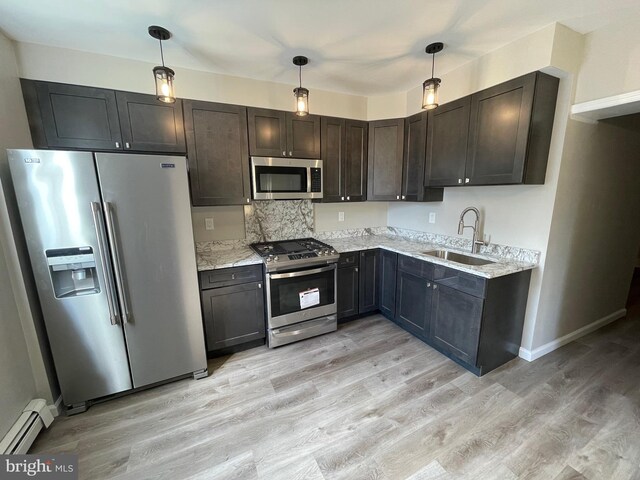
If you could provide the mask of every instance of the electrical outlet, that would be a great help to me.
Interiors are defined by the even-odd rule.
[[[430,212],[429,214],[429,218],[428,220],[430,224],[435,224],[436,222],[436,213],[434,212]]]
[[[214,219],[210,217],[209,218],[205,218],[205,229],[208,230],[214,230]]]
[[[339,222],[343,222],[344,220],[344,212],[338,212],[338,220]]]

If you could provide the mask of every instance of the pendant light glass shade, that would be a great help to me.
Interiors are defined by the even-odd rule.
[[[295,114],[299,116],[305,116],[309,114],[309,107],[308,103],[309,91],[308,89],[302,87],[301,82],[301,72],[302,66],[307,65],[308,61],[308,58],[303,56],[297,56],[293,58],[293,64],[299,67],[299,87],[294,89],[293,91],[296,103]]]
[[[174,79],[175,73],[172,69],[165,66],[162,45],[162,41],[171,38],[171,33],[165,28],[158,26],[148,26],[148,34],[159,41],[162,64],[163,65],[154,67],[153,71],[155,83],[156,97],[159,100],[166,103],[174,103],[176,99],[174,84]]]
[[[293,90],[296,101],[296,108],[295,113],[299,116],[304,116],[308,115],[309,111],[308,98],[309,90],[305,88],[300,87]]]
[[[157,99],[166,103],[174,103],[176,99],[174,87],[174,76],[175,74],[173,70],[167,67],[162,66],[158,66],[153,69],[155,79],[156,95]]]
[[[442,42],[437,42],[428,45],[425,49],[425,53],[432,55],[432,68],[431,77],[423,82],[423,88],[422,109],[429,110],[434,109],[438,107],[438,91],[442,79],[434,77],[435,63],[435,54],[443,50],[444,46]]]
[[[438,78],[431,78],[426,80],[423,84],[423,90],[422,109],[429,110],[434,109],[438,107],[438,91],[441,80]]]

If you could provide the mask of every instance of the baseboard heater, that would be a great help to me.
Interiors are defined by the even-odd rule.
[[[41,430],[50,426],[53,421],[53,417],[44,399],[36,399],[29,402],[18,419],[6,435],[0,442],[0,454],[26,454]]]

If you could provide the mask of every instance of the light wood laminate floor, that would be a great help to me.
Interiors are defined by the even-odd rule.
[[[307,479],[446,479],[450,478],[505,479],[640,479],[640,316],[636,313],[530,363],[517,359],[479,379],[377,314],[342,326],[337,332],[274,350],[261,347],[210,362],[210,377],[197,381],[188,379],[92,406],[86,414],[58,419],[35,443],[31,452],[78,452],[82,479]]]

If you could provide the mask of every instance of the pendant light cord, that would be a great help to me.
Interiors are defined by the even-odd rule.
[[[301,85],[301,71],[302,65],[300,65],[299,68],[299,87],[302,88]]]
[[[435,53],[433,53],[432,56],[432,73],[431,78],[434,78],[434,69],[435,57]]]
[[[161,55],[162,66],[165,67],[163,53],[162,41],[163,40],[159,39]]]

